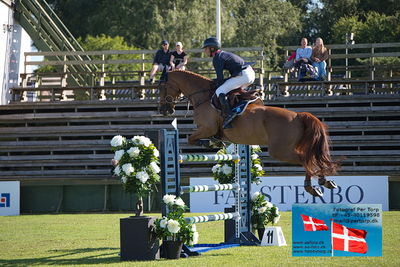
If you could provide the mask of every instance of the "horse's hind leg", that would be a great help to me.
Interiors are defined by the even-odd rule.
[[[305,191],[314,196],[322,197],[323,195],[322,191],[321,191],[320,187],[316,186],[312,186],[311,179],[311,175],[307,173],[304,182],[304,187]]]
[[[296,164],[303,165],[301,159],[300,155],[294,150],[296,149],[290,149],[282,150],[282,146],[278,147],[280,146],[271,145],[268,149],[271,156],[279,160],[287,162]],[[318,196],[322,198],[323,194],[319,186],[312,186],[311,180],[312,176],[308,173],[306,173],[306,176],[304,182],[304,187],[305,191],[314,196]]]
[[[333,189],[337,188],[337,184],[332,180],[328,180],[324,177],[326,176],[319,176],[318,183],[321,186],[323,186],[329,189]]]

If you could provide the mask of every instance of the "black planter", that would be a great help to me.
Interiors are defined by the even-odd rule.
[[[235,228],[236,224],[234,219],[224,220],[224,242],[227,243],[234,243],[235,241]],[[224,211],[226,213],[230,213],[235,212],[235,206],[233,206],[229,208],[225,208]]]
[[[181,254],[183,243],[182,241],[176,241],[168,240],[164,240],[163,242],[163,246],[165,250],[165,258],[168,259],[179,259]]]
[[[261,242],[265,231],[265,228],[257,228],[258,238]]]
[[[137,216],[132,216],[132,217],[120,219],[120,239],[121,251],[120,256],[122,261],[145,260],[154,260],[160,258],[159,251],[159,239],[155,238],[151,233],[151,226],[153,225],[156,218],[155,217]]]

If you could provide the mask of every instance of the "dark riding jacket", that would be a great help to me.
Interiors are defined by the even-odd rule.
[[[213,65],[216,72],[217,77],[216,81],[218,86],[219,86],[224,83],[224,77],[223,70],[228,70],[232,78],[233,77],[238,76],[241,72],[243,70],[244,64],[244,60],[240,57],[237,55],[230,52],[222,51],[223,50],[218,50],[215,54],[213,58]]]

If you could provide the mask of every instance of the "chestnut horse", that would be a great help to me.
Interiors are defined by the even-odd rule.
[[[164,115],[170,115],[174,113],[178,97],[182,94],[188,98],[193,106],[193,118],[197,128],[188,138],[189,144],[196,145],[203,144],[200,139],[218,137],[225,141],[239,144],[256,145],[266,145],[270,156],[278,160],[295,164],[301,165],[305,168],[306,176],[304,183],[305,190],[315,196],[322,196],[322,192],[318,186],[312,186],[310,177],[319,176],[318,184],[331,189],[337,187],[333,181],[326,180],[325,176],[335,174],[340,164],[333,161],[330,155],[330,140],[327,130],[327,126],[312,114],[305,112],[294,112],[283,108],[264,106],[260,100],[258,104],[250,104],[243,113],[232,121],[233,128],[223,129],[223,120],[220,112],[211,106],[210,99],[214,92],[213,87],[213,81],[207,78],[189,71],[176,71],[168,72],[167,82],[160,84],[160,112]]]

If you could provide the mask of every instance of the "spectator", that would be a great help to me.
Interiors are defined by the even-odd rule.
[[[165,40],[164,39],[161,43],[162,49],[158,50],[155,55],[152,68],[150,72],[149,82],[152,84],[154,83],[154,77],[157,71],[162,72],[168,71],[170,61],[171,53],[169,49],[169,42]]]
[[[184,66],[187,64],[187,60],[188,56],[187,55],[183,50],[183,46],[181,42],[177,42],[176,45],[176,50],[171,54],[170,63],[169,61],[172,70],[177,69],[181,70],[185,70],[186,67]]]
[[[318,79],[321,80],[325,80],[326,78],[326,62],[325,62],[328,57],[328,51],[324,45],[322,38],[317,38],[314,47],[313,45],[311,60],[312,60],[312,64],[318,71]]]
[[[306,63],[311,63],[312,48],[309,45],[308,47],[308,42],[307,38],[302,38],[301,41],[301,47],[296,50],[296,57],[294,62],[294,66],[297,68],[299,68],[301,64]]]

